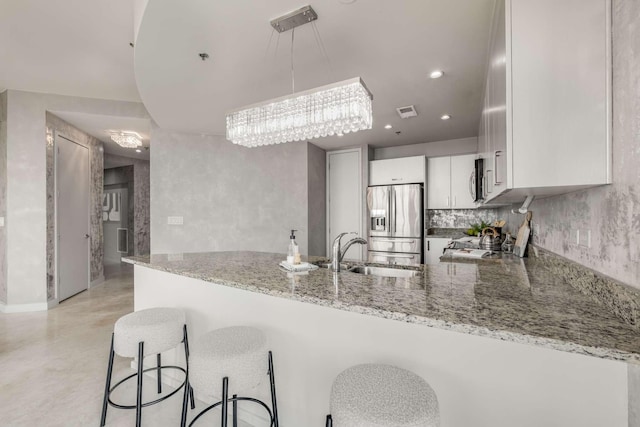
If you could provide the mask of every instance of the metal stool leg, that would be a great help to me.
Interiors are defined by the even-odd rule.
[[[326,420],[326,427],[332,427],[333,423],[332,425],[332,419],[331,415],[327,415]]]
[[[139,342],[138,357],[137,382],[137,389],[136,412],[136,427],[141,427],[142,396],[143,378],[143,369],[144,347],[144,342]]]
[[[106,422],[107,409],[109,404],[108,403],[109,394],[110,390],[112,373],[114,357],[114,335],[112,332],[112,337],[111,342],[107,373],[103,403],[101,418],[101,422],[100,426],[104,427]]]
[[[188,376],[188,371],[189,349],[187,329],[187,325],[185,324],[183,329],[184,331],[184,338],[185,356],[186,362],[185,360],[187,371],[187,378]],[[185,387],[188,388],[189,393],[189,397],[191,401],[191,409],[195,409],[195,402],[193,388],[187,383]]]
[[[157,393],[160,394],[162,393],[161,372],[161,355],[159,352],[157,355]]]
[[[276,396],[275,377],[273,365],[273,358],[272,353],[273,352],[269,351],[268,356],[268,360],[270,383],[271,391],[272,407],[272,411],[273,417],[271,426],[275,427],[279,427]]]
[[[233,410],[232,416],[233,424],[232,422],[233,427],[238,427],[237,408],[237,396],[235,393],[233,396],[233,404],[232,402]]]
[[[221,421],[221,426],[223,427],[227,427],[227,417],[228,395],[228,377],[224,377],[223,380],[221,408],[221,414],[222,412]]]

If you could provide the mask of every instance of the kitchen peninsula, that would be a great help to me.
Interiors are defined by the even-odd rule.
[[[509,258],[471,263],[442,262],[438,265],[424,266],[421,275],[411,278],[390,278],[367,276],[346,271],[337,274],[323,268],[296,276],[277,267],[284,255],[255,252],[213,252],[128,258],[135,266],[135,310],[164,305],[186,308],[191,336],[195,338],[213,328],[242,324],[259,327],[267,333],[275,358],[275,371],[283,426],[319,426],[328,410],[328,397],[332,381],[343,368],[359,363],[373,362],[390,363],[410,369],[428,380],[438,395],[444,426],[537,426],[542,425],[627,426],[627,363],[640,361],[640,336],[634,329],[566,283],[540,259]],[[255,416],[244,412],[245,419]]]

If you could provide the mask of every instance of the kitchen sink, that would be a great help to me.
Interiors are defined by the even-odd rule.
[[[354,266],[346,271],[358,274],[369,275],[382,277],[405,278],[409,278],[418,276],[422,273],[417,270],[403,269],[391,268],[368,266]]]

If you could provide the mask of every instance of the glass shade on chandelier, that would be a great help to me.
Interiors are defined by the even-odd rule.
[[[250,147],[256,147],[344,134],[372,128],[372,96],[361,79],[358,77],[267,101],[230,112],[226,117],[226,138],[235,144]]]
[[[142,139],[140,135],[135,132],[128,132],[125,131],[121,132],[111,133],[111,139],[119,145],[124,148],[137,148],[142,146]]]

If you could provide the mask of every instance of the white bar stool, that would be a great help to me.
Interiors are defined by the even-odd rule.
[[[267,342],[265,334],[257,328],[242,326],[235,326],[219,329],[209,332],[196,341],[190,353],[188,383],[196,392],[212,397],[221,385],[221,399],[199,412],[188,426],[191,426],[208,411],[216,407],[221,406],[221,426],[227,427],[228,403],[233,402],[233,426],[237,427],[237,404],[241,401],[247,401],[259,404],[269,413],[270,426],[278,427],[278,421],[272,352],[267,349]],[[261,384],[266,373],[270,377],[271,407],[256,398],[241,396]],[[186,426],[188,396],[185,392],[183,403],[182,426]],[[191,396],[192,408],[193,410],[193,396]]]
[[[436,427],[440,425],[439,407],[435,393],[426,381],[414,373],[394,366],[381,364],[362,364],[347,369],[338,375],[332,386],[330,405],[331,414],[326,417],[326,427]]]
[[[105,426],[108,405],[123,409],[136,409],[136,426],[141,427],[141,420],[142,408],[158,403],[177,393],[184,386],[188,386],[187,378],[189,354],[185,312],[179,309],[173,308],[152,308],[127,314],[116,321],[112,336],[103,403],[101,422],[101,427]],[[162,393],[161,374],[162,369],[172,369],[182,371],[185,375],[185,380],[180,386],[167,395],[152,401],[143,403],[142,398],[143,373],[150,371],[157,370],[157,390],[158,394]],[[137,357],[137,372],[128,376],[111,387],[114,354],[124,357]],[[110,395],[117,387],[133,377],[137,377],[136,405],[126,405],[115,403],[111,400]],[[162,366],[161,359],[161,353],[175,347],[184,342],[185,358],[188,365],[184,368],[177,366]],[[143,369],[144,356],[156,354],[156,367]]]

